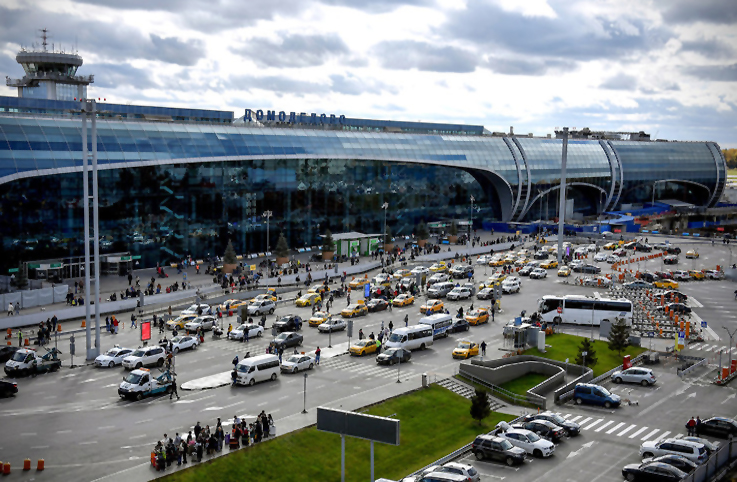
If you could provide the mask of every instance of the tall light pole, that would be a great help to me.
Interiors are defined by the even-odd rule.
[[[386,243],[386,231],[387,215],[388,203],[384,202],[381,207],[384,211],[384,226],[382,236],[382,251],[383,249],[385,255],[387,254],[386,251],[385,247]]]
[[[731,332],[730,331],[726,326],[722,326],[727,332],[728,333],[730,338],[729,347],[730,348],[729,352],[729,356],[728,369],[729,369],[731,374],[732,356],[732,350],[731,350],[733,342],[733,338],[737,332],[737,328]],[[721,370],[721,363],[720,365],[720,372]],[[719,375],[721,376],[721,372]]]
[[[568,127],[564,127],[563,130],[562,157],[561,172],[559,206],[558,237],[558,246],[557,259],[558,265],[562,265],[564,228],[564,219],[566,204],[566,176],[567,158],[568,136]]]
[[[471,243],[471,236],[473,221],[473,207],[475,199],[473,195],[471,195],[470,198],[471,205],[470,220],[469,228],[468,241],[468,246],[470,249]]]
[[[266,252],[268,253],[270,250],[269,228],[270,217],[272,217],[273,213],[271,210],[266,210],[261,216],[266,218],[267,226],[267,247]]]

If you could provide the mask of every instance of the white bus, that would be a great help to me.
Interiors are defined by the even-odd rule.
[[[384,344],[384,348],[401,348],[409,350],[413,350],[418,349],[423,350],[433,344],[433,335],[432,328],[424,324],[419,324],[411,326],[395,329]]]
[[[433,330],[433,335],[434,339],[448,336],[448,330],[451,326],[453,322],[453,318],[450,314],[438,313],[424,317],[419,320],[419,323],[431,326]]]
[[[549,323],[562,323],[599,326],[604,319],[614,324],[616,318],[624,318],[627,325],[632,325],[633,306],[631,301],[626,299],[613,299],[575,295],[545,295],[539,302],[539,311],[542,321]]]

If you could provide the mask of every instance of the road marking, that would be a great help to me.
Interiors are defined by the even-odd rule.
[[[675,439],[679,439],[683,437],[683,434],[678,434],[673,437]]]
[[[29,448],[34,449],[46,449],[50,447],[47,445],[43,445],[41,446],[32,446]]]
[[[63,434],[70,433],[73,431],[71,430],[63,430],[55,432],[58,434]]]
[[[607,434],[611,434],[612,433],[624,425],[626,424],[623,422],[621,423],[620,423],[611,429],[606,432]]]
[[[211,406],[203,409],[203,411],[221,410],[225,407]]]
[[[584,426],[583,430],[588,430],[594,427],[600,423],[604,421],[604,419],[598,419],[589,424],[585,427]]]
[[[284,400],[290,397],[289,395],[284,395],[286,396],[281,397],[278,399],[279,401]]]
[[[109,384],[103,387],[104,388],[108,388],[112,387],[119,386],[118,384],[114,383],[110,384]]]
[[[613,423],[615,422],[613,421],[609,421],[607,422],[595,430],[597,433],[601,431]]]
[[[148,436],[145,434],[140,434],[142,435],[138,435],[129,437],[129,439],[133,440],[135,439],[144,438]]]
[[[256,406],[260,407],[265,405],[269,402],[263,402],[259,404]]]
[[[89,445],[96,444],[99,442],[95,441],[86,441],[84,442],[79,442],[79,445]]]
[[[641,433],[645,431],[650,427],[644,427],[639,430],[635,432],[629,436],[630,439],[634,438],[641,434]]]
[[[661,429],[655,429],[649,433],[641,438],[642,441],[644,441],[648,439],[659,431]]]
[[[137,421],[136,420],[135,424],[141,424],[153,421],[153,419],[145,419]]]
[[[37,436],[37,433],[21,433],[20,436]]]
[[[86,383],[93,382],[99,380],[98,378],[92,378],[79,382],[82,383]]]
[[[103,430],[115,428],[115,426],[111,425],[107,426],[102,426],[98,427],[99,430]]]
[[[616,436],[620,437],[622,436],[637,426],[634,424],[633,424],[628,427],[620,432],[621,433],[616,434]]]
[[[589,421],[592,420],[592,417],[588,417],[583,420],[579,422],[579,426],[583,426],[585,424]]]
[[[59,378],[64,379],[69,378],[77,376],[77,374],[72,373],[74,374],[69,374],[61,377]]]
[[[566,414],[562,417],[565,419],[567,419],[572,415],[570,414]]]
[[[725,399],[725,400],[720,403],[723,404],[730,400],[731,399],[737,397],[737,394],[733,394],[729,396]]]
[[[571,419],[570,420],[570,421],[575,422],[577,420],[582,418],[582,416],[577,416]]]
[[[665,432],[655,439],[654,438],[653,442],[657,442],[656,443],[664,439],[672,432],[669,431],[667,431]]]

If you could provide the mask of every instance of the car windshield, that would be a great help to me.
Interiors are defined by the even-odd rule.
[[[601,392],[604,396],[610,396],[611,394],[606,388],[602,387],[598,387]]]
[[[507,450],[511,449],[513,447],[510,441],[505,439],[500,444],[502,448],[502,449]]]
[[[538,435],[533,432],[532,432],[527,435],[529,440],[532,442],[536,442],[540,440],[541,439]]]
[[[284,316],[278,320],[282,322],[286,322],[290,321],[291,317],[289,316]]]
[[[552,415],[548,416],[553,419],[556,423],[561,424],[566,422],[566,420],[562,417],[556,414],[552,414]]]
[[[391,342],[401,342],[403,337],[403,335],[396,333],[392,333],[394,334],[391,334],[388,341]]]
[[[12,360],[18,362],[22,362],[25,358],[26,357],[26,353],[18,351],[13,355]]]
[[[400,350],[397,348],[393,348],[385,351],[385,354],[390,357],[394,356]]]
[[[470,342],[465,341],[461,341],[457,344],[457,348],[462,349],[469,349],[470,347]]]
[[[190,323],[202,323],[207,319],[204,317],[198,317],[191,321],[193,322]]]
[[[136,384],[140,382],[142,376],[143,375],[134,373],[130,373],[125,379],[125,381],[132,384]]]
[[[133,352],[131,356],[140,357],[144,355],[145,351],[143,350],[137,350]]]
[[[296,363],[298,363],[299,362],[301,357],[298,355],[293,355],[287,359],[287,362]]]
[[[360,347],[362,347],[366,345],[367,343],[367,341],[363,340],[358,342],[357,342],[355,346]]]
[[[285,340],[286,339],[288,335],[285,333],[279,334],[276,338],[277,341]]]
[[[110,348],[105,354],[105,355],[113,357],[117,355],[120,350],[121,349],[115,348]]]
[[[174,343],[179,343],[181,342],[183,338],[178,336],[173,338],[172,338],[171,342]]]

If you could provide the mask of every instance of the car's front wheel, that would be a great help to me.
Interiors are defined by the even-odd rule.
[[[112,361],[110,361],[108,365],[109,368],[113,368],[114,366],[114,362]]]
[[[474,454],[475,458],[479,461],[481,461],[485,458],[484,457],[482,452],[475,452]]]
[[[513,466],[514,464],[514,459],[511,457],[507,457],[506,460],[506,464],[509,466]]]

